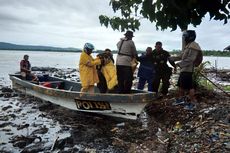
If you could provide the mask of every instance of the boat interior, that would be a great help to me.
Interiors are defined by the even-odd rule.
[[[71,81],[60,78],[50,76],[47,74],[43,74],[41,75],[37,75],[39,82],[37,82],[26,80],[27,81],[31,83],[43,86],[49,88],[59,89],[71,91],[75,91],[79,92],[81,89],[81,84],[78,82]],[[132,90],[131,93],[144,93],[147,91],[139,90]],[[19,74],[14,74],[12,75],[23,80],[22,76]],[[100,93],[99,89],[95,86],[95,93]],[[117,93],[117,91],[116,90],[112,90],[107,93]]]

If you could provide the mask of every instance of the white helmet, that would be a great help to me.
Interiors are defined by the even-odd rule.
[[[93,51],[94,49],[94,45],[90,43],[85,43],[84,48],[84,50],[89,51]]]

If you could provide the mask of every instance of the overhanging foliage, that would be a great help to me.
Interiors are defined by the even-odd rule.
[[[190,23],[195,27],[201,23],[205,15],[208,14],[210,15],[210,20],[216,20],[223,21],[224,24],[226,24],[230,18],[230,0],[111,0],[109,4],[113,9],[114,13],[120,11],[121,15],[120,17],[115,16],[113,17],[109,17],[105,15],[100,15],[99,18],[101,24],[107,27],[110,25],[113,30],[123,31],[127,29],[132,29],[133,31],[138,30],[141,24],[140,20],[144,18],[148,19],[151,22],[156,22],[156,29],[164,30],[168,28],[173,31],[177,29],[178,27],[182,30],[188,29],[187,28]]]

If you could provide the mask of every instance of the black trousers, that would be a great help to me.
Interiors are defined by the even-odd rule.
[[[193,72],[181,72],[179,76],[179,77],[178,81],[177,86],[185,90],[196,89],[197,85],[194,81],[193,78]]]
[[[105,78],[103,74],[100,70],[97,70],[99,81],[99,83],[97,83],[97,86],[100,91],[100,93],[106,93],[108,89],[107,87],[107,83]]]
[[[162,81],[162,85],[160,91],[163,95],[166,95],[168,93],[168,89],[170,85],[170,82],[169,81],[172,74],[172,71],[165,71],[165,73],[163,72],[156,73],[156,77],[154,78],[153,85],[153,91],[158,93],[159,88],[160,84],[161,80]]]
[[[133,79],[133,74],[132,67],[130,66],[116,65],[117,71],[118,87],[118,92],[123,94],[127,94],[131,92],[132,83]]]

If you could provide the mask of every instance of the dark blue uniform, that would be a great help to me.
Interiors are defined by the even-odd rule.
[[[153,57],[152,54],[148,55],[145,54],[141,56],[138,59],[138,60],[140,63],[140,64],[137,76],[139,77],[138,88],[139,89],[143,90],[144,88],[144,86],[147,80],[148,86],[148,91],[154,92],[153,91],[153,82],[155,75],[155,70],[153,61]]]

